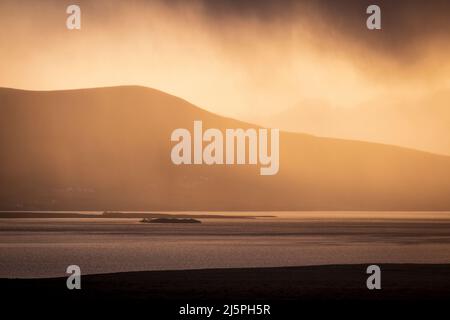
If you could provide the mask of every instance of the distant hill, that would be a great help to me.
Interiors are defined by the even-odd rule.
[[[324,102],[316,101],[303,101],[299,104],[290,108],[283,110],[279,113],[268,116],[261,115],[253,122],[266,126],[277,127],[287,131],[307,133],[319,136],[390,144],[450,156],[450,150],[450,90],[441,90],[427,94],[421,98],[403,97],[399,100],[386,98],[381,102],[377,99],[373,101],[366,102],[360,107],[337,108]]]
[[[280,172],[274,176],[259,176],[259,166],[242,165],[238,166],[174,166],[170,160],[171,141],[170,134],[176,128],[192,128],[193,120],[202,120],[204,127],[231,128],[245,128],[254,126],[242,122],[212,114],[176,97],[149,88],[126,86],[120,87],[41,92],[0,89],[0,210],[450,210],[450,157],[379,144],[316,137],[302,134],[280,133]]]

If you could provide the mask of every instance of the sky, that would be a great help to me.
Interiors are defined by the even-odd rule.
[[[187,1],[176,0],[160,1],[119,1],[115,0],[77,1],[21,1],[1,0],[0,5],[0,86],[34,90],[52,90],[121,85],[140,85],[155,88],[182,98],[198,106],[216,113],[259,124],[310,134],[393,144],[437,153],[450,155],[450,62],[448,55],[450,44],[450,1],[358,1],[354,0],[334,1],[243,0]],[[382,14],[382,30],[368,30],[366,26],[366,7],[371,4],[379,4]],[[67,30],[66,25],[66,6],[77,3],[81,8],[81,30]]]

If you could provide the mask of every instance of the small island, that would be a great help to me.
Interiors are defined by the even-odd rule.
[[[199,220],[194,219],[190,218],[143,218],[143,219],[139,221],[142,223],[201,223],[201,221]]]

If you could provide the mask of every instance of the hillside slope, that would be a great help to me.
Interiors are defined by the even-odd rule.
[[[202,120],[205,128],[246,128],[252,125],[211,114],[181,99],[149,88],[126,86],[120,87],[41,92],[0,88],[0,210],[450,210],[450,157],[379,144],[323,138],[300,134],[280,133],[280,172],[273,176],[259,176],[259,166],[242,165],[228,166],[220,165],[175,166],[170,159],[170,151],[173,145],[169,137],[175,128],[192,128],[193,120]]]

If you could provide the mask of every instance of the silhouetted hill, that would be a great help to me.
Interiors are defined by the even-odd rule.
[[[242,165],[228,166],[208,165],[175,166],[170,159],[170,151],[173,145],[169,137],[175,128],[192,128],[193,120],[202,120],[204,128],[245,128],[251,125],[209,113],[183,100],[156,90],[141,87],[126,86],[121,87],[42,92],[0,89],[0,210],[265,210],[450,210],[450,157],[379,144],[323,138],[300,134],[280,133],[280,172],[273,176],[259,176],[259,166]]]

